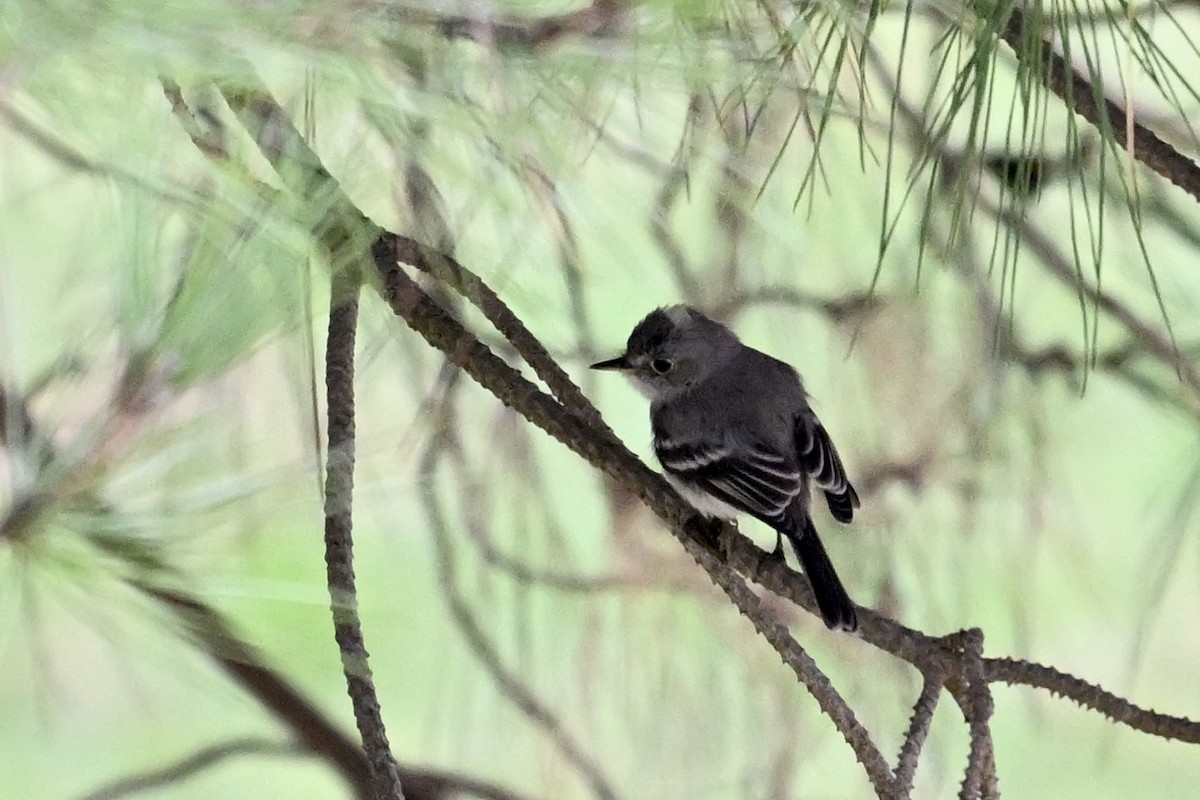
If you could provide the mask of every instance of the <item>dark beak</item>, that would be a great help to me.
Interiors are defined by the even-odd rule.
[[[625,354],[618,357],[608,360],[595,363],[590,366],[590,369],[603,370],[623,370],[632,368]]]

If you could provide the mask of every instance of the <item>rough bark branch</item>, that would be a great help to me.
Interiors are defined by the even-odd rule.
[[[396,763],[391,752],[374,684],[357,607],[357,592],[353,561],[352,512],[353,474],[355,456],[354,351],[358,312],[358,280],[343,273],[335,273],[332,282],[326,359],[328,463],[326,475],[325,518],[325,556],[334,630],[356,722],[367,758],[375,794],[380,799],[403,800],[404,796]]]
[[[1042,26],[1029,23],[1030,17],[1014,3],[1008,20],[1001,33],[1002,38],[1012,49],[1018,60],[1024,63],[1032,61],[1030,74],[1040,76],[1042,82],[1072,110],[1108,135],[1149,168],[1182,189],[1200,203],[1200,167],[1143,125],[1129,120],[1125,110],[1103,95],[1103,88],[1076,72],[1043,36]]]

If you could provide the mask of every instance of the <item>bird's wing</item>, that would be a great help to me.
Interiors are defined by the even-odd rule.
[[[791,457],[758,444],[741,444],[725,439],[699,437],[679,438],[659,434],[654,443],[657,458],[668,473],[687,483],[694,485],[737,509],[770,523],[779,520],[803,487],[800,469]]]
[[[825,494],[832,515],[841,522],[851,522],[854,509],[861,505],[858,496],[848,479],[845,468],[827,432],[814,413],[807,411],[796,420],[796,448],[800,467]]]

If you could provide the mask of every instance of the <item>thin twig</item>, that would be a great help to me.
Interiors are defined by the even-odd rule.
[[[967,766],[959,795],[960,800],[987,799],[997,794],[995,783],[995,757],[990,725],[994,705],[983,671],[983,633],[978,629],[971,629],[947,638],[954,649],[960,650],[962,657],[962,667],[956,676],[957,687],[952,692],[968,723],[970,742]]]
[[[458,451],[451,443],[455,423],[442,419],[440,431],[429,444],[422,460],[421,485],[424,504],[435,538],[439,575],[443,593],[456,624],[476,658],[489,674],[502,694],[514,703],[531,722],[545,732],[566,761],[576,769],[602,800],[617,800],[611,782],[549,707],[545,704],[506,666],[467,602],[458,590],[455,559],[442,506],[433,484],[438,462],[449,450],[452,454]],[[443,408],[443,418],[448,411],[447,403]]]
[[[688,103],[685,123],[677,153],[670,169],[663,178],[662,183],[656,194],[654,205],[648,217],[650,233],[674,276],[677,288],[682,299],[699,304],[701,297],[700,284],[689,265],[687,255],[671,228],[670,221],[671,210],[680,194],[689,187],[690,174],[699,149],[699,126],[702,119],[703,99],[699,92],[693,92]]]
[[[711,553],[690,540],[685,540],[685,547],[755,628],[772,646],[817,702],[821,709],[833,722],[865,769],[878,797],[889,798],[896,795],[896,785],[892,771],[866,729],[858,720],[854,712],[813,659],[745,583],[743,579]]]
[[[79,800],[115,800],[151,790],[160,790],[169,785],[179,783],[230,758],[245,756],[289,756],[306,755],[308,751],[294,743],[281,742],[260,737],[243,737],[206,746],[164,767],[119,779],[86,794]]]
[[[512,345],[563,405],[609,435],[613,435],[593,405],[544,347],[494,291],[457,260],[409,237],[384,232],[357,209],[300,135],[285,112],[262,86],[253,91],[224,91],[227,101],[254,137],[264,155],[296,194],[312,202],[320,202],[326,217],[318,235],[336,262],[340,258],[354,260],[359,254],[355,247],[376,247],[385,240],[390,246],[392,257],[438,278],[471,301]]]
[[[922,688],[914,707],[908,730],[899,752],[895,774],[897,794],[902,797],[910,797],[921,752],[929,732],[932,721],[944,683],[939,676],[931,674],[924,677]]]
[[[6,122],[8,127],[44,152],[47,156],[80,173],[125,183],[149,196],[183,208],[196,208],[195,196],[179,187],[153,184],[140,176],[117,165],[95,162],[6,103],[0,101],[0,119]]]
[[[354,348],[358,308],[358,282],[338,272],[332,282],[326,361],[328,436],[325,509],[325,556],[335,638],[338,645],[349,694],[377,796],[400,800],[404,797],[396,764],[391,753],[373,681],[357,608],[357,594],[353,563],[352,501],[355,442],[354,402]]]
[[[391,243],[395,259],[441,279],[474,304],[493,325],[507,339],[563,405],[608,434],[613,435],[595,407],[524,324],[486,283],[454,258],[433,252],[422,244],[402,235],[389,235],[384,238]]]
[[[498,19],[482,16],[447,16],[410,8],[394,12],[403,23],[432,25],[446,38],[466,38],[487,46],[513,47],[539,51],[544,50],[567,39],[612,36],[618,32],[628,8],[615,0],[594,0],[591,4],[569,12],[541,17],[513,17]]]
[[[538,204],[546,234],[557,246],[559,263],[564,277],[567,304],[570,309],[570,317],[576,336],[576,347],[584,352],[594,351],[594,339],[587,299],[587,289],[578,238],[558,186],[546,168],[541,165],[531,152],[521,157],[514,169]],[[581,406],[575,410],[590,413],[587,407]]]
[[[729,318],[750,306],[767,305],[776,305],[819,312],[834,323],[860,317],[882,306],[884,302],[877,291],[855,292],[831,298],[825,298],[788,286],[777,286],[767,285],[744,290],[738,289],[725,293],[724,297],[711,305],[710,309],[716,317]]]
[[[205,107],[196,112],[191,108],[184,97],[181,87],[174,81],[163,76],[160,80],[165,96],[171,104],[172,112],[178,122],[195,146],[206,156],[223,163],[229,161],[228,132],[217,116]]]
[[[983,663],[984,677],[990,682],[1000,682],[1012,685],[1024,685],[1047,690],[1052,694],[1071,700],[1083,707],[1096,711],[1113,721],[1154,736],[1194,744],[1200,744],[1200,721],[1164,714],[1138,706],[1096,685],[1050,667],[1018,659],[1004,658],[986,658]]]

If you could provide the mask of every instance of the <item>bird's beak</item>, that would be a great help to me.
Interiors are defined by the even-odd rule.
[[[590,369],[603,370],[623,370],[630,369],[631,365],[628,360],[626,354],[621,356],[608,360],[595,363],[590,365]]]

